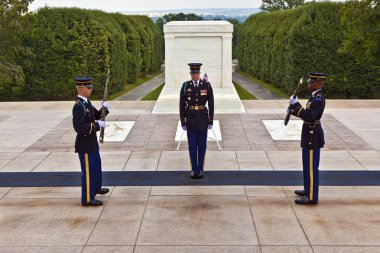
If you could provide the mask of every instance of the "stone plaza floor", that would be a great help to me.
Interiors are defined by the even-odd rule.
[[[100,207],[87,208],[80,205],[80,186],[46,187],[43,181],[35,179],[34,175],[54,175],[81,171],[78,158],[73,149],[75,134],[72,128],[71,115],[72,102],[34,102],[0,103],[0,124],[2,131],[0,138],[0,182],[10,174],[33,180],[33,187],[0,187],[0,252],[55,252],[132,252],[143,253],[158,252],[201,253],[218,252],[283,253],[287,252],[344,253],[380,253],[380,181],[378,176],[373,178],[370,184],[363,184],[363,178],[358,176],[355,184],[344,185],[345,178],[336,180],[336,185],[324,183],[321,179],[320,200],[318,206],[298,206],[294,204],[296,196],[292,193],[302,185],[302,179],[295,186],[279,183],[265,186],[252,184],[242,185],[226,178],[228,184],[213,185],[207,174],[228,172],[232,175],[246,172],[289,173],[302,171],[302,161],[298,140],[273,140],[263,121],[268,120],[283,120],[287,100],[243,101],[247,114],[216,114],[215,119],[219,120],[222,136],[220,152],[215,142],[209,141],[205,165],[205,183],[196,185],[198,181],[188,179],[189,161],[186,142],[182,143],[178,152],[175,137],[179,115],[162,115],[150,114],[155,102],[131,101],[112,101],[108,121],[136,121],[124,141],[100,143],[103,171],[108,173],[149,173],[180,173],[186,178],[177,185],[163,182],[136,186],[109,185],[111,193],[98,198],[106,203]],[[328,100],[322,123],[325,132],[326,146],[321,152],[320,172],[363,173],[380,173],[380,100]]]

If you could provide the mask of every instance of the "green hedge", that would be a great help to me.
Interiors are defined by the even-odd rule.
[[[324,88],[329,98],[375,98],[379,91],[380,70],[369,63],[358,63],[349,52],[341,53],[342,42],[344,33],[344,26],[341,21],[343,3],[322,2],[318,3],[314,2],[292,10],[256,14],[252,16],[245,22],[240,31],[237,53],[240,69],[291,94],[300,77],[310,71],[328,72],[329,76],[327,84]],[[307,91],[305,86],[303,92]]]
[[[96,97],[102,97],[108,67],[111,72],[110,95],[122,89],[127,82],[132,82],[141,77],[159,70],[162,60],[161,44],[163,39],[159,30],[149,18],[144,16],[129,16],[118,14],[111,14],[102,12],[72,8],[42,8],[35,14],[25,16],[25,22],[28,32],[23,39],[24,43],[32,52],[31,57],[25,61],[24,67],[25,77],[25,92],[26,98],[36,100],[60,100],[71,99],[75,94],[75,89],[72,77],[79,76],[90,76],[94,78],[95,92]]]

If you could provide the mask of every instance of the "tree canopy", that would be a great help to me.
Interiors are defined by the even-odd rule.
[[[22,44],[21,38],[24,31],[22,24],[22,15],[27,12],[29,4],[33,0],[2,0],[0,3],[0,101],[12,99],[15,88],[24,86],[24,73],[22,67],[20,66],[21,56],[27,53],[25,48]]]
[[[341,50],[345,53],[351,53],[358,62],[370,61],[375,62],[378,67],[380,66],[380,4],[380,0],[365,0],[361,1],[357,0],[351,0],[342,7],[343,11],[341,20],[345,28],[345,31]]]
[[[270,11],[268,12],[283,10],[289,9],[293,9],[304,4],[304,0],[262,0],[262,3],[260,7],[263,11]]]
[[[198,21],[203,19],[201,16],[197,15],[194,13],[184,14],[186,13],[168,13],[170,14],[166,14],[162,17],[165,21],[165,23],[172,21]]]

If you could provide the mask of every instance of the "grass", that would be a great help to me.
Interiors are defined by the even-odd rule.
[[[236,83],[234,82],[233,81],[236,91],[238,92],[240,99],[245,100],[254,100],[257,98]],[[157,100],[164,86],[164,83],[163,83],[155,89],[141,99],[142,100]]]
[[[235,82],[233,80],[233,83],[238,94],[241,100],[256,100],[257,98],[253,95],[247,91]]]
[[[286,100],[289,96],[290,95],[286,93],[279,89],[268,83],[266,83],[260,80],[253,77],[247,73],[241,71],[237,71],[239,74],[245,77],[253,82],[254,82],[267,89],[271,91],[277,95],[283,98],[286,98]]]
[[[114,94],[109,96],[109,100],[112,100],[118,97],[135,88],[149,80],[162,73],[162,71],[160,71],[153,74],[146,75],[146,76],[142,78],[138,78],[135,82],[128,84],[126,84],[122,90]]]
[[[234,82],[233,82],[237,91],[239,95],[240,99],[245,100],[253,100],[257,98],[254,96],[236,83]],[[141,99],[142,100],[157,100],[164,86],[164,83],[163,83],[155,89]]]
[[[162,84],[153,90],[148,94],[141,99],[142,100],[157,100],[164,86],[164,83],[162,83]]]

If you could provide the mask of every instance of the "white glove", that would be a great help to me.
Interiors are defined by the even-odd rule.
[[[289,108],[287,107],[285,111],[287,115],[288,112],[289,114]]]
[[[102,107],[106,107],[104,108],[109,109],[110,105],[107,101],[103,101],[105,102],[102,102]]]
[[[98,121],[99,127],[101,128],[105,128],[105,121]]]
[[[294,98],[292,97],[294,96],[291,96],[289,102],[289,103],[293,105],[294,104],[298,102],[298,96]]]
[[[213,125],[208,124],[208,129],[210,129],[210,131],[213,127]]]
[[[186,126],[182,126],[183,130],[186,131],[187,129],[187,127]]]

